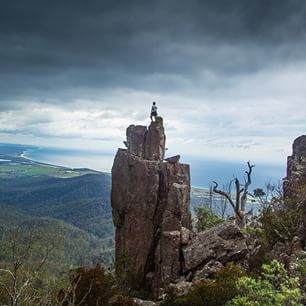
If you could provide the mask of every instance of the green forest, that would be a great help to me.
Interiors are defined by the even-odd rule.
[[[76,268],[82,266],[94,266],[98,263],[102,264],[111,269],[114,261],[114,231],[111,214],[110,199],[110,175],[88,169],[73,169],[45,164],[29,160],[20,156],[25,147],[13,145],[0,145],[0,152],[0,276],[0,305],[55,305],[56,296],[51,298],[52,302],[40,302],[32,300],[25,301],[23,295],[28,296],[33,289],[37,298],[38,290],[42,296],[46,296],[45,284],[55,295],[61,283],[69,281],[68,274]],[[5,288],[9,286],[12,276],[8,271],[12,271],[18,269],[15,287],[22,288],[22,281],[26,278],[31,281],[25,286],[24,291],[14,303]]]

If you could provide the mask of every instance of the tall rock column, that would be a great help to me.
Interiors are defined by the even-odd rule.
[[[159,288],[179,278],[183,270],[183,263],[181,255],[181,231],[182,227],[191,229],[191,217],[189,209],[190,199],[190,186],[189,165],[184,164],[172,163],[161,163],[160,172],[160,177],[159,194],[157,206],[157,210],[154,221],[155,225],[155,240],[156,246],[154,256],[155,263],[154,276],[154,287],[157,292]]]
[[[147,131],[145,138],[145,153],[144,151],[145,159],[148,160],[161,161],[164,159],[165,151],[165,145],[166,137],[164,132],[163,121],[162,117],[157,117],[155,122],[152,122]]]
[[[181,270],[179,242],[180,244],[180,231],[182,227],[191,228],[191,220],[189,206],[190,178],[189,165],[178,163],[163,162],[165,151],[165,136],[162,117],[158,117],[156,121],[151,123],[149,127],[132,125],[127,128],[127,149],[118,149],[112,169],[112,186],[111,199],[113,219],[116,229],[116,261],[122,253],[127,253],[131,261],[132,269],[142,282],[150,278],[150,283],[157,284],[158,277],[158,286],[176,279]]]
[[[301,237],[303,240],[305,246],[306,244],[306,135],[303,135],[294,140],[293,146],[292,155],[288,157],[287,164],[287,175],[284,181],[284,197],[290,202],[294,203],[297,209],[301,210],[303,214],[303,219],[301,227]]]

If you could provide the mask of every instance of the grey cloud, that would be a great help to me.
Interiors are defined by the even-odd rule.
[[[0,5],[0,83],[2,109],[11,108],[21,98],[54,100],[61,104],[72,97],[87,95],[89,91],[123,87],[161,92],[174,91],[185,89],[192,91],[204,83],[209,88],[225,86],[228,77],[259,70],[266,65],[277,64],[285,59],[304,59],[305,47],[304,43],[306,23],[306,3],[298,0],[220,1],[176,1],[172,0],[162,1],[87,1],[83,0],[51,1],[29,0],[25,1],[2,1]]]

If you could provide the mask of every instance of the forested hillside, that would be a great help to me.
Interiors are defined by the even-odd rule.
[[[10,145],[6,146],[2,145],[0,149],[0,223],[2,233],[12,232],[18,227],[24,232],[34,232],[39,233],[39,240],[42,246],[47,245],[51,246],[52,250],[49,257],[49,269],[58,270],[64,267],[78,266],[82,264],[93,264],[101,262],[111,266],[113,259],[114,234],[110,204],[110,174],[98,172],[87,169],[74,169],[44,164],[26,159],[20,156],[20,151],[23,147]],[[3,233],[0,237],[2,244],[0,255],[5,261],[5,241],[9,235]],[[22,168],[30,169],[26,171]]]
[[[29,216],[44,217],[50,217],[62,220],[77,227],[96,235],[101,238],[112,232],[111,210],[109,205],[110,177],[105,174],[89,174],[77,177],[64,179],[45,176],[41,177],[24,177],[12,179],[0,179],[0,203],[15,209]]]

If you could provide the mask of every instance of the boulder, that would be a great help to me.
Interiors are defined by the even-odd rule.
[[[240,228],[233,221],[228,221],[217,225],[200,233],[191,239],[189,243],[182,248],[185,266],[187,271],[202,267],[211,260],[217,260],[223,264],[227,262],[240,260],[248,253],[248,249],[245,238],[241,232]]]
[[[193,278],[194,281],[196,281],[210,277],[215,273],[225,266],[220,262],[215,260],[211,260],[201,269],[197,271],[196,272]]]
[[[181,281],[177,283],[173,283],[169,284],[168,289],[169,292],[174,295],[178,297],[181,296],[188,294],[192,286],[192,284],[191,282]]]
[[[204,264],[214,257],[215,255],[214,251],[205,246],[200,240],[198,236],[197,236],[191,240],[187,246],[183,247],[183,253],[185,268],[186,272],[195,268],[196,268],[202,264]]]
[[[177,155],[163,159],[166,161],[170,163],[175,163],[179,162],[180,158],[180,155]]]
[[[188,244],[189,241],[193,235],[191,230],[188,229],[184,227],[181,227],[180,232],[180,236],[181,244],[184,245]]]

